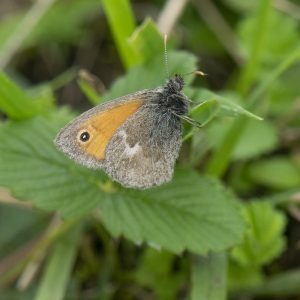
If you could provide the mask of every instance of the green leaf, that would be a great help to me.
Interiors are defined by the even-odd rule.
[[[200,99],[202,103],[201,103],[191,110],[191,113],[193,117],[197,118],[199,109],[201,114],[203,114],[203,110],[207,107],[209,111],[210,118],[217,116],[233,116],[235,117],[240,115],[249,117],[258,120],[262,120],[262,118],[256,115],[245,109],[237,103],[241,99],[238,99],[237,95],[232,93],[232,94],[227,93],[227,95],[219,95],[209,90],[205,89],[196,89],[192,97],[198,102]],[[200,106],[205,105],[204,108]]]
[[[59,127],[52,119],[45,121],[42,117],[26,122],[6,124],[0,127],[0,186],[7,186],[18,199],[31,200],[36,206],[49,210],[57,210],[67,216],[76,216],[84,214],[99,206],[102,221],[111,234],[118,236],[122,234],[129,239],[137,243],[144,241],[154,245],[158,245],[173,252],[179,253],[185,249],[203,254],[210,250],[220,251],[237,243],[241,238],[244,229],[244,225],[234,196],[217,181],[201,176],[190,170],[176,170],[174,179],[171,183],[145,191],[139,191],[121,188],[118,184],[112,184],[101,171],[92,171],[74,163],[56,150],[52,141]]]
[[[53,105],[54,99],[47,93],[46,95],[39,93],[37,98],[35,94],[35,96],[31,96],[15,84],[4,72],[0,72],[0,110],[6,114],[10,119],[20,120],[29,118],[38,114],[42,114],[47,112]]]
[[[136,26],[134,18],[132,9],[129,0],[113,0],[115,1],[107,0],[102,0],[103,8],[108,19],[109,24],[117,46],[121,58],[125,67],[129,68],[139,63],[139,58],[131,48],[128,44],[127,40],[131,36],[134,31]]]
[[[269,91],[268,96],[270,103],[268,109],[269,109],[269,113],[278,116],[278,118],[285,118],[285,114],[297,113],[296,109],[297,105],[298,98],[299,92],[299,83],[298,79],[300,76],[300,69],[297,65],[293,68],[292,68],[272,84]]]
[[[239,105],[227,99],[222,97],[219,101],[220,105],[220,107],[223,111],[229,115],[232,115],[237,116],[242,115],[261,121],[264,119],[260,117],[249,111],[245,109]]]
[[[228,286],[229,290],[233,290],[233,291],[251,287],[256,286],[264,282],[264,277],[263,272],[260,266],[251,265],[243,266],[235,262],[231,261],[230,262],[228,268]]]
[[[248,166],[247,172],[253,182],[272,188],[277,189],[283,189],[296,187],[300,187],[300,167],[297,166],[296,163],[287,157],[283,156],[279,156],[266,159],[260,160],[253,163]]]
[[[211,253],[206,257],[194,257],[192,264],[192,281],[191,300],[226,300],[226,290],[227,258],[225,253]]]
[[[243,212],[244,217],[248,224],[248,228],[242,244],[234,247],[231,253],[231,258],[240,265],[248,267],[261,266],[270,262],[282,253],[285,248],[285,239],[283,236],[286,224],[286,218],[283,213],[273,207],[270,203],[253,201],[245,206]]]
[[[214,99],[209,99],[199,104],[192,108],[190,112],[190,116],[195,120],[202,124],[206,124],[207,123],[215,117],[218,113],[220,107],[218,102]]]
[[[109,231],[115,236],[123,234],[129,239],[137,242],[146,240],[150,244],[157,245],[176,253],[182,252],[185,248],[196,253],[205,254],[208,250],[220,251],[229,247],[232,242],[236,244],[243,229],[243,222],[233,201],[233,196],[215,181],[198,175],[190,170],[183,170],[177,169],[173,181],[169,184],[140,193],[127,191],[125,195],[118,195],[112,200],[107,200],[100,203],[102,220]]]
[[[207,164],[205,169],[207,173],[216,176],[221,176],[226,170],[230,161],[231,156],[234,149],[235,149],[236,145],[243,134],[242,134],[247,124],[247,119],[240,117],[236,119],[223,139],[220,145],[210,159]],[[260,83],[257,88],[253,90],[248,100],[250,104],[249,107],[255,107],[262,98],[263,100],[263,95],[274,82],[280,76],[289,68],[294,65],[299,61],[300,57],[300,47],[298,47],[289,53],[268,75],[265,80]]]
[[[259,59],[261,69],[257,71],[256,76],[263,75],[262,70],[266,70],[271,68],[284,58],[299,45],[299,38],[298,25],[296,20],[286,15],[275,10],[271,10],[270,17],[267,26],[263,45]],[[249,54],[254,38],[257,33],[255,28],[256,24],[257,15],[254,14],[243,20],[239,26],[239,32],[246,56]]]
[[[155,88],[165,83],[167,75],[166,74],[164,64],[163,52],[160,57],[155,57],[150,61],[146,64],[142,66],[137,66],[129,70],[126,74],[115,81],[108,92],[103,96],[105,100],[112,99],[134,92],[145,89],[150,88]],[[181,51],[174,52],[169,52],[169,69],[171,76],[175,75],[176,73],[183,74],[196,69],[196,62],[197,60],[195,56],[187,52]],[[185,78],[187,86],[191,83],[193,76],[189,76]]]
[[[35,300],[60,300],[65,299],[65,295],[68,283],[69,278],[74,264],[80,240],[80,232],[79,228],[74,228],[60,239],[56,244],[51,255],[48,259],[48,263],[45,270],[38,288]]]
[[[172,254],[168,252],[164,251],[158,251],[151,248],[147,248],[140,259],[140,263],[137,269],[134,274],[134,278],[137,283],[142,286],[153,289],[155,294],[154,298],[157,299],[171,300],[175,299],[179,288],[182,283],[185,279],[185,275],[183,271],[178,272],[174,272],[173,268],[176,257]]]
[[[275,126],[271,122],[267,121],[259,122],[255,120],[248,120],[245,128],[243,134],[239,140],[232,154],[232,158],[236,160],[249,159],[254,158],[272,151],[278,146],[279,140],[277,132]],[[207,137],[210,144],[213,149],[217,148],[230,128],[231,124],[226,119],[225,121],[215,122],[207,128]]]
[[[248,159],[253,158],[259,156],[263,154],[269,153],[277,148],[279,144],[279,138],[276,127],[275,128],[274,124],[268,121],[258,122],[254,120],[249,120],[246,125],[245,130],[234,151],[232,157],[237,160]]]
[[[150,60],[156,56],[161,56],[164,52],[164,45],[163,38],[161,34],[158,30],[154,22],[149,18],[147,18],[142,25],[138,27],[129,39],[128,42],[132,49],[141,60],[141,62],[146,62]]]

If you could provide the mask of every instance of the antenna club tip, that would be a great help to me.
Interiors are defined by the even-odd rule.
[[[194,74],[202,76],[207,76],[207,74],[201,71],[198,70],[194,72],[196,73]]]

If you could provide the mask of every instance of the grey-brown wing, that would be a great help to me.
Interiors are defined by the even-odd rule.
[[[167,120],[161,116],[150,104],[145,104],[141,109],[127,120],[115,133],[107,147],[104,167],[107,173],[115,180],[119,182],[124,186],[143,189],[162,184],[171,180],[173,173],[174,165],[176,161],[181,144],[181,125],[179,120],[177,126],[163,121]],[[170,128],[166,130],[166,126],[173,126]],[[163,133],[168,132],[168,134]]]
[[[55,143],[59,149],[71,158],[80,163],[88,167],[95,168],[102,168],[105,156],[105,149],[111,137],[118,128],[125,122],[129,115],[134,114],[147,100],[152,91],[148,90],[145,90],[125,96],[97,106],[85,112],[73,120],[60,130],[55,140]],[[89,139],[86,143],[82,143],[78,138],[83,130],[89,133]]]

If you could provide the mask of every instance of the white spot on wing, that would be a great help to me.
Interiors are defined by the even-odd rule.
[[[133,156],[138,152],[139,152],[141,148],[139,144],[135,144],[133,147],[130,147],[126,142],[125,145],[126,147],[124,153],[125,151],[125,155],[132,157]]]
[[[132,147],[126,142],[127,134],[126,132],[122,130],[122,131],[119,132],[119,134],[122,138],[123,144],[124,142],[125,148],[122,156],[123,158],[123,155],[131,158],[132,157],[141,150],[141,146],[138,143],[136,144]]]

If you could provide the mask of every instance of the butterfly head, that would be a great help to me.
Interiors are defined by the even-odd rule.
[[[174,78],[168,80],[165,86],[165,89],[169,91],[171,93],[176,93],[181,92],[182,89],[184,85],[184,80],[180,75],[176,74]]]
[[[163,95],[160,99],[159,103],[160,103],[161,110],[162,112],[169,111],[176,114],[177,115],[184,115],[187,113],[188,109],[188,102],[186,96],[182,93],[183,85],[184,87],[184,82],[183,78],[179,75],[176,74],[174,78],[168,80],[166,84],[163,87]]]

